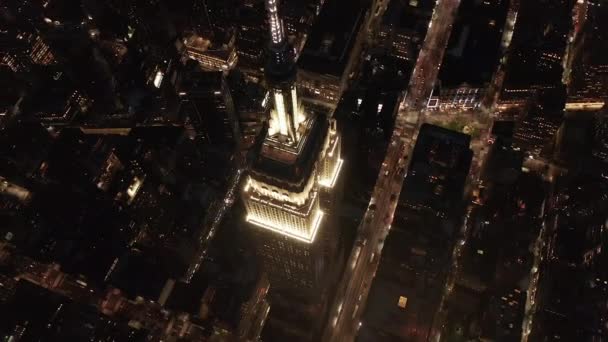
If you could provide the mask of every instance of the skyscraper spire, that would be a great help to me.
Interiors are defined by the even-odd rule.
[[[266,80],[270,89],[273,106],[271,113],[271,118],[269,135],[274,136],[283,143],[293,145],[299,141],[298,131],[299,124],[304,121],[304,116],[300,113],[295,82],[296,71],[294,57],[293,48],[287,40],[284,30],[282,20],[279,15],[278,0],[266,0],[266,5],[269,21],[270,38],[269,47],[269,55],[266,67]]]
[[[285,41],[285,37],[282,20],[279,16],[278,11],[278,0],[266,0],[266,6],[268,14],[269,22],[270,26],[271,42],[275,45],[279,45]]]

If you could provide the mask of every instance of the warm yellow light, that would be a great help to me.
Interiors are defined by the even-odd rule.
[[[255,195],[250,196],[250,201],[257,202],[265,206],[269,206],[280,210],[289,212],[299,216],[308,216],[313,208],[318,194],[317,192],[311,192],[314,180],[312,177],[309,185],[308,183],[302,193],[298,194],[290,193],[290,196],[286,197],[267,189],[265,191],[264,187],[259,184],[252,181],[251,184],[251,189],[253,193],[256,193],[264,197],[259,197]],[[307,202],[309,203],[308,207],[306,211],[302,211],[301,206]]]
[[[600,101],[596,101],[598,102],[572,102],[566,103],[565,109],[574,111],[579,110],[599,110],[603,108],[605,103],[606,102]]]
[[[128,187],[126,192],[129,197],[129,202],[133,201],[133,200],[139,191],[142,185],[143,181],[143,180],[138,177],[134,177],[132,182]]]
[[[280,234],[306,243],[310,243],[314,242],[317,233],[324,214],[321,210],[318,210],[315,217],[312,228],[308,232],[308,234],[303,233],[290,225],[273,223],[264,220],[257,217],[253,217],[251,214],[247,216],[247,222],[251,223],[257,226],[262,228],[267,229]]]
[[[294,86],[291,90],[292,104],[294,116],[294,126],[297,128],[304,120],[305,122],[305,116],[301,112],[298,107],[298,105],[297,92],[295,87]]]
[[[251,186],[252,181],[250,180],[252,179],[248,179],[244,188],[244,191],[247,192],[248,192]]]
[[[339,143],[339,138],[336,138],[336,139],[331,149],[328,154],[329,157],[332,157],[334,155],[336,148]]]
[[[285,109],[284,99],[282,94],[278,92],[275,92],[274,97],[275,97],[275,101],[276,109],[278,116],[279,130],[280,134],[286,136],[288,133],[287,121]]]
[[[400,296],[398,302],[398,306],[401,308],[406,308],[408,299],[406,298],[408,297]]]
[[[339,159],[333,172],[331,178],[324,179],[320,181],[319,182],[320,185],[325,187],[332,188],[333,188],[335,184],[341,169],[343,163],[343,159]]]
[[[162,81],[164,77],[164,75],[162,71],[157,71],[157,72],[153,81],[153,83],[156,88],[160,88]]]
[[[266,5],[269,16],[270,27],[271,39],[274,44],[280,44],[284,38],[284,34],[282,24],[279,17],[278,12],[277,4],[276,0],[267,0]]]

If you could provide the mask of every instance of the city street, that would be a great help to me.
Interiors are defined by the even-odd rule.
[[[213,203],[209,209],[208,217],[206,217],[199,233],[198,242],[198,247],[194,258],[190,265],[184,278],[185,282],[189,283],[199,269],[207,253],[207,250],[210,242],[214,236],[224,216],[233,205],[239,193],[239,186],[241,183],[241,178],[245,170],[243,167],[237,168],[229,182],[227,190],[223,198],[219,201]]]
[[[0,308],[1,341],[130,341],[463,342],[604,341],[608,333],[608,54],[608,0],[270,0],[38,1],[6,0],[0,7],[0,82],[4,90],[0,102]]]
[[[325,341],[353,341],[361,324],[360,319],[378,263],[382,248],[382,241],[389,232],[404,179],[401,169],[406,169],[418,130],[423,121],[422,109],[430,95],[440,67],[460,1],[456,0],[439,0],[436,4],[429,27],[404,99],[400,104],[392,137],[366,212],[358,229],[356,244],[347,261],[347,265],[354,265],[345,271],[331,310],[324,337]]]
[[[519,0],[510,0],[509,7],[507,14],[507,18],[504,25],[500,49],[500,62],[496,71],[493,76],[492,81],[489,86],[482,103],[485,109],[491,109],[495,106],[503,86],[505,75],[505,69],[509,51],[518,15],[519,7]]]
[[[346,88],[352,80],[352,76],[357,74],[363,60],[363,55],[365,46],[375,30],[381,22],[383,13],[386,11],[389,1],[383,0],[376,0],[372,5],[372,9],[367,14],[364,23],[359,30],[351,53],[346,66],[341,86],[342,90]],[[377,6],[377,10],[373,9]]]

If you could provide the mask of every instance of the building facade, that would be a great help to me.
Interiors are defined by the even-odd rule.
[[[227,72],[235,67],[238,61],[238,56],[235,43],[236,41],[236,37],[235,32],[230,32],[227,36],[226,41],[221,43],[215,43],[196,35],[194,35],[185,40],[186,52],[188,57],[198,62],[203,70],[208,71],[218,71]]]
[[[312,293],[323,286],[324,275],[333,250],[331,244],[335,230],[329,229],[327,216],[332,204],[332,190],[336,184],[342,164],[340,156],[340,138],[334,121],[319,113],[305,111],[301,105],[295,85],[296,73],[293,48],[288,44],[282,22],[278,15],[276,0],[267,0],[266,4],[270,25],[271,39],[266,74],[272,103],[269,128],[258,157],[253,166],[243,191],[243,199],[247,214],[246,220],[250,224],[261,261],[269,277],[271,287],[282,291],[304,295]]]

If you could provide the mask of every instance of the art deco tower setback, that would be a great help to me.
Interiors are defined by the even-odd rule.
[[[292,46],[288,42],[284,32],[283,23],[278,14],[277,0],[266,0],[270,32],[269,54],[266,67],[266,80],[269,85],[274,105],[271,112],[271,125],[269,135],[274,135],[284,143],[292,144],[297,143],[298,138],[297,133],[297,128],[305,119],[304,115],[300,115],[297,93],[295,86],[296,70],[294,59],[294,51]]]
[[[266,0],[271,35],[268,62],[266,68],[266,79],[273,103],[269,128],[257,159],[253,164],[251,172],[243,190],[243,200],[246,208],[248,228],[252,229],[258,251],[271,282],[271,287],[302,292],[313,291],[320,286],[329,261],[332,257],[331,241],[337,234],[327,219],[332,202],[332,191],[338,178],[342,162],[340,158],[340,140],[334,121],[322,114],[304,111],[298,98],[295,84],[296,70],[293,49],[286,38],[282,22],[278,14],[277,0]]]

